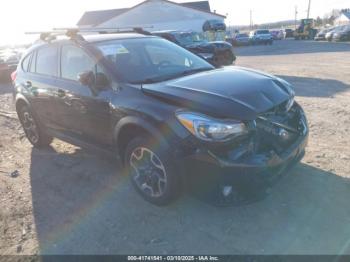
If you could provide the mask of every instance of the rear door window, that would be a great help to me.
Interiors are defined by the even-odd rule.
[[[31,57],[30,66],[29,64],[28,72],[33,73],[35,73],[36,69],[35,71],[36,65],[36,52],[33,52],[32,56]]]
[[[36,73],[49,76],[55,76],[55,78],[58,74],[58,51],[57,46],[50,46],[39,49],[37,52],[36,63]]]
[[[32,55],[30,52],[30,54],[26,56],[23,60],[22,65],[22,69],[26,72],[28,72],[29,68],[30,60]]]

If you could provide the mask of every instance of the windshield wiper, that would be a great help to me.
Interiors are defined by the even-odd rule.
[[[183,76],[185,76],[201,72],[206,71],[212,70],[213,68],[208,67],[205,67],[201,68],[193,69],[182,71],[181,72],[171,75],[161,76],[152,78],[148,78],[138,81],[134,81],[130,83],[134,84],[150,84],[165,81],[177,78]]]
[[[163,77],[162,81],[170,80],[173,79],[178,78],[182,76],[186,76],[201,72],[206,71],[212,70],[214,68],[206,67],[202,67],[204,68],[191,69],[182,71],[172,75],[166,76]]]
[[[177,75],[183,76],[190,75],[192,74],[201,72],[206,71],[212,70],[214,68],[206,67],[202,67],[204,68],[191,69],[183,71]]]
[[[168,77],[167,76],[167,80],[174,79],[182,76],[186,76],[201,72],[213,70],[213,68],[208,67],[205,67],[201,68],[185,70],[175,74]]]
[[[137,81],[135,81],[129,82],[132,84],[150,84],[158,82],[160,82],[154,78],[147,78],[145,79]]]

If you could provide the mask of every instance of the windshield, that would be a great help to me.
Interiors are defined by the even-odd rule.
[[[113,63],[119,75],[124,80],[130,83],[151,83],[163,81],[202,71],[215,69],[215,68],[203,59],[169,41],[158,38],[144,38],[140,39],[130,39],[116,40],[94,43],[109,61]]]
[[[248,37],[248,34],[238,34],[237,37]]]
[[[269,30],[259,30],[258,29],[257,34],[270,34]]]
[[[200,34],[193,32],[188,32],[184,33],[175,33],[174,35],[176,39],[180,44],[185,46],[190,45],[196,43],[204,42],[206,41]]]

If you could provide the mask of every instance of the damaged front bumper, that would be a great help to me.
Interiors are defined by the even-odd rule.
[[[305,116],[302,112],[303,120],[305,124],[302,130],[296,139],[280,152],[273,150],[251,150],[250,153],[237,157],[237,149],[221,154],[206,148],[197,149],[194,153],[188,156],[185,160],[185,167],[191,190],[217,205],[225,205],[240,202],[250,202],[265,195],[265,191],[284,174],[303,158],[308,141],[308,128]]]

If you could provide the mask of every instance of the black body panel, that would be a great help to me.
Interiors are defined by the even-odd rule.
[[[285,105],[294,100],[294,94],[288,83],[283,80],[270,75],[249,69],[233,66],[196,73],[156,83],[133,84],[124,82],[120,79],[116,70],[89,41],[60,40],[53,43],[43,43],[31,48],[23,57],[32,56],[31,63],[35,63],[36,52],[47,45],[57,45],[59,49],[67,43],[80,48],[96,61],[108,78],[109,84],[102,89],[85,85],[80,81],[66,79],[62,77],[61,58],[57,62],[58,70],[55,76],[42,75],[35,72],[29,72],[32,68],[30,63],[28,71],[23,69],[20,62],[17,68],[17,77],[14,83],[16,107],[24,103],[30,106],[42,125],[54,136],[74,144],[99,148],[114,154],[122,153],[120,145],[127,142],[119,138],[124,134],[134,134],[135,130],[142,130],[171,147],[173,159],[186,169],[185,176],[191,179],[193,174],[203,174],[207,171],[219,178],[220,182],[233,180],[241,174],[251,172],[258,176],[265,172],[281,173],[282,167],[291,166],[303,156],[308,137],[307,122],[302,109],[296,102],[286,109]],[[238,140],[229,141],[224,143],[203,141],[194,135],[177,119],[176,114],[179,110],[202,114],[221,121],[232,120],[249,125],[249,133]],[[285,129],[293,133],[285,144],[278,132]],[[202,52],[211,48],[203,46],[197,48]],[[268,136],[274,143],[261,139]],[[106,41],[111,40],[110,35]],[[280,172],[271,171],[276,169]]]

